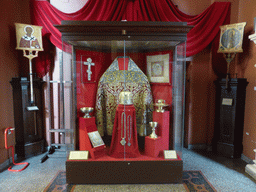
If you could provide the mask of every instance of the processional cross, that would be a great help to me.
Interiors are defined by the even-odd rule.
[[[37,106],[35,104],[33,86],[32,59],[36,57],[38,57],[38,51],[43,51],[42,40],[42,34],[41,29],[42,31],[42,26],[38,26],[32,25],[27,24],[15,23],[16,33],[16,37],[17,45],[16,49],[21,50],[23,50],[23,56],[28,58],[29,60],[29,67],[30,87],[30,106],[26,107],[28,108],[26,109],[30,111],[39,110]]]
[[[87,73],[88,75],[88,79],[90,82],[91,79],[92,70],[91,72],[91,66],[95,66],[95,63],[92,63],[92,59],[91,58],[87,58],[87,62],[84,62],[84,65],[88,65]]]
[[[218,53],[223,53],[224,56],[227,62],[227,66],[226,83],[226,87],[228,90],[228,82],[230,78],[229,67],[229,66],[231,62],[235,57],[236,53],[243,52],[242,46],[244,29],[246,22],[244,22],[240,23],[232,24],[220,26],[221,32],[220,37],[220,41],[219,46]]]

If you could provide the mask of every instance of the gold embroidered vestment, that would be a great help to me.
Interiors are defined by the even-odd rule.
[[[113,128],[115,117],[116,108],[119,103],[119,96],[120,92],[125,91],[132,92],[133,98],[133,102],[136,112],[137,131],[140,136],[147,136],[149,131],[147,126],[148,122],[152,120],[153,105],[153,101],[152,96],[150,85],[146,75],[143,73],[131,58],[129,57],[128,70],[119,70],[118,59],[117,57],[110,66],[105,72],[100,79],[98,86],[95,111],[96,111],[96,122],[98,130],[101,136],[105,134],[112,135]]]

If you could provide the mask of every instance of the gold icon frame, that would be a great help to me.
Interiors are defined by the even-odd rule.
[[[21,50],[26,50],[39,51],[43,51],[42,36],[42,26],[38,26],[27,24],[15,23],[16,33],[16,37],[17,45],[16,49]],[[31,33],[31,37],[28,37],[27,34],[27,30],[30,30],[28,29],[32,30]],[[27,44],[25,46],[24,43],[26,40]],[[30,45],[29,43],[30,40]]]

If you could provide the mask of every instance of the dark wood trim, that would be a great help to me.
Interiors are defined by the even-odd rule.
[[[187,33],[194,27],[192,26],[188,26],[186,22],[175,22],[143,21],[128,21],[124,22],[120,21],[62,21],[60,25],[54,25],[62,34],[62,39],[65,41],[71,41],[94,40],[141,40],[139,41],[148,40],[163,40],[161,41],[170,40],[185,41]]]

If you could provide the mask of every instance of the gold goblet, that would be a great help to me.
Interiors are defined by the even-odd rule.
[[[152,133],[148,136],[151,138],[155,138],[153,139],[157,138],[158,138],[158,137],[155,132],[156,128],[158,124],[158,122],[149,122],[149,123],[152,128]]]
[[[85,114],[83,117],[84,118],[91,118],[90,114],[89,113],[93,112],[94,108],[90,107],[82,107],[84,108],[80,108],[80,111]]]

